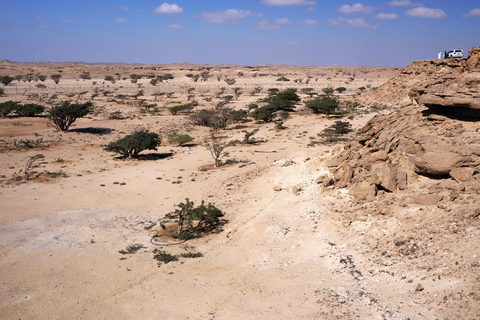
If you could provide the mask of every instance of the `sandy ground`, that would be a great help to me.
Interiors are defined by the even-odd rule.
[[[260,128],[256,137],[266,141],[254,145],[229,147],[230,158],[241,162],[207,171],[198,170],[203,165],[213,163],[208,150],[200,145],[178,147],[163,143],[157,151],[144,152],[152,156],[138,160],[126,161],[102,150],[103,145],[140,127],[158,132],[173,128],[185,130],[199,141],[209,133],[207,129],[190,126],[185,116],[171,116],[164,110],[154,115],[140,114],[137,109],[100,100],[97,104],[105,108],[100,114],[77,121],[71,132],[60,133],[50,126],[45,118],[10,118],[0,120],[0,140],[43,138],[50,146],[42,150],[10,151],[0,153],[0,171],[2,175],[0,211],[0,319],[364,319],[436,319],[461,318],[461,313],[474,319],[479,313],[478,279],[465,283],[461,273],[451,274],[432,262],[435,274],[404,260],[382,254],[385,248],[395,247],[389,237],[416,236],[421,220],[400,220],[393,216],[376,216],[374,205],[354,203],[346,189],[332,190],[315,183],[318,177],[328,173],[325,163],[336,151],[336,146],[321,144],[308,146],[314,136],[335,120],[300,111],[285,122],[286,130],[276,130],[273,124],[246,123],[248,127],[223,131],[228,140],[243,138],[242,130]],[[187,197],[198,205],[203,199],[223,210],[228,220],[223,232],[181,243],[152,238],[160,228],[146,229]],[[12,175],[21,170],[29,158],[39,152],[46,156],[38,171],[64,172],[67,176],[44,181],[10,184]],[[204,257],[177,261],[158,266],[151,252],[158,247],[171,253],[201,252]],[[452,263],[462,254],[462,264],[475,263],[479,249],[473,246],[469,249],[459,248],[447,262]],[[475,244],[479,234],[477,227],[469,227],[460,244]],[[108,112],[118,110],[135,117],[124,120],[105,120]],[[117,252],[132,244],[141,244],[145,247],[133,255],[123,255]],[[355,130],[361,127],[373,114],[358,114],[352,121]],[[406,215],[421,209],[410,205],[395,209]],[[259,97],[242,97],[234,105],[241,107]],[[433,223],[436,212],[427,208],[424,222]],[[91,128],[108,128],[112,131],[92,131]]]

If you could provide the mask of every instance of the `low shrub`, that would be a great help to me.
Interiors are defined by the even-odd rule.
[[[19,104],[16,102],[11,100],[1,103],[0,104],[0,114],[1,118],[4,118],[17,109]]]
[[[39,114],[43,113],[45,111],[45,107],[41,105],[37,104],[26,104],[22,105],[18,105],[16,109],[17,114],[22,117],[32,117]]]
[[[138,154],[144,150],[156,150],[157,146],[161,144],[161,137],[156,133],[152,133],[147,130],[145,131],[138,131],[124,137],[108,144],[104,149],[106,151],[118,153],[127,158],[134,158],[138,156]]]
[[[176,115],[180,112],[186,112],[190,111],[194,109],[194,106],[190,103],[188,104],[179,105],[173,106],[168,108],[172,115]]]
[[[173,132],[169,134],[168,138],[168,142],[171,144],[177,144],[178,146],[182,146],[193,141],[195,139],[194,138],[187,134],[178,134],[177,132]]]

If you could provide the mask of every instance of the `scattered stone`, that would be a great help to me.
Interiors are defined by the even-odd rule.
[[[424,290],[424,287],[419,283],[418,283],[415,289],[415,291],[420,292]]]
[[[276,186],[273,188],[274,189],[272,190],[277,192],[282,190],[283,189],[279,186]]]
[[[294,186],[292,189],[292,193],[295,195],[299,195],[302,190],[302,185],[299,184],[299,185]]]

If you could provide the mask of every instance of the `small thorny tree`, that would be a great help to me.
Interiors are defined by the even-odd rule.
[[[224,154],[225,155],[224,151],[227,146],[226,142],[221,141],[219,137],[216,134],[215,130],[211,131],[210,141],[205,140],[204,143],[205,147],[209,150],[211,155],[215,162],[214,166],[217,167],[221,165],[221,158]]]
[[[197,234],[214,230],[226,221],[219,219],[224,216],[223,212],[210,203],[206,206],[203,200],[199,207],[195,207],[193,202],[186,198],[184,203],[182,202],[175,206],[179,207],[166,215],[165,218],[172,219],[176,219],[178,225],[177,232],[177,236],[185,232],[191,232]]]
[[[48,119],[52,121],[57,129],[61,131],[68,131],[69,127],[75,122],[77,118],[83,117],[92,112],[93,106],[92,102],[78,103],[72,103],[68,101],[64,101],[59,105],[52,108],[47,111],[47,115]]]
[[[109,143],[104,149],[106,151],[118,153],[127,158],[133,158],[137,157],[140,152],[144,150],[156,150],[157,146],[161,144],[161,137],[157,133],[149,132],[147,129],[142,131],[138,131],[133,133],[113,142]]]

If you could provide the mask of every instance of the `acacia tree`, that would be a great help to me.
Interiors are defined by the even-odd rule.
[[[56,85],[58,84],[62,76],[61,74],[53,74],[50,76],[53,81],[54,81]]]
[[[91,102],[79,103],[72,103],[69,101],[64,101],[59,105],[47,110],[47,115],[48,119],[52,121],[57,129],[61,131],[68,131],[69,127],[75,122],[77,118],[83,117],[93,111],[93,105]]]
[[[7,75],[3,76],[0,76],[0,81],[4,86],[8,86],[14,79],[14,78]]]
[[[220,139],[216,134],[215,130],[212,130],[211,133],[210,137],[210,141],[205,140],[204,142],[204,146],[209,150],[211,155],[214,160],[214,166],[217,167],[221,165],[221,157],[225,155],[224,151],[227,146],[227,144]]]
[[[161,144],[161,137],[156,133],[150,132],[147,130],[143,130],[141,131],[137,131],[120,139],[119,139],[108,144],[104,149],[106,151],[118,153],[127,158],[134,158],[138,156],[141,151],[146,150],[156,150],[157,146]]]

